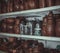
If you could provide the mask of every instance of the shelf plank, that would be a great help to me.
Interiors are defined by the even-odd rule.
[[[52,37],[42,36],[30,35],[26,35],[14,34],[4,33],[0,33],[0,36],[5,37],[3,36],[8,37],[16,37],[20,38],[18,37],[22,38],[26,38],[33,39],[42,40],[55,41],[60,41],[60,37]]]
[[[18,12],[10,12],[10,13],[4,13],[4,14],[0,14],[0,19],[2,19],[8,17],[8,16],[26,16],[27,15],[33,16],[34,15],[34,16],[39,13],[46,12],[46,11],[54,11],[54,10],[59,10],[60,9],[60,5],[57,6],[47,7],[46,8],[40,8],[40,9],[24,10],[24,11],[18,11]],[[32,14],[34,14],[32,15]],[[31,14],[31,15],[30,14]]]

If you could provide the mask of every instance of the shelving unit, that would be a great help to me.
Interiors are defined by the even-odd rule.
[[[53,11],[54,13],[57,12],[55,13],[60,13],[60,4],[59,6],[55,6],[49,7],[38,9],[27,10],[23,11],[15,12],[8,13],[0,14],[0,20],[6,18],[18,16],[41,16],[40,12],[41,13],[43,13],[44,14],[50,11]],[[12,37],[18,37],[25,38],[36,39],[43,40],[56,41],[60,41],[60,38],[58,37],[52,37],[42,36],[38,36],[32,35],[34,36],[30,35],[26,35],[14,34],[2,33],[0,33],[0,36],[4,36],[5,38],[5,36]]]
[[[30,50],[32,49],[33,52],[30,53],[35,53],[36,52],[38,53],[41,50],[41,53],[42,53],[43,50],[45,52],[45,50],[46,50],[47,53],[48,53],[47,51],[49,50],[49,53],[50,53],[50,50],[49,49],[57,49],[57,46],[59,46],[60,45],[60,37],[53,37],[53,35],[52,36],[44,36],[40,34],[41,33],[41,27],[44,27],[44,23],[43,26],[39,26],[42,25],[42,20],[45,21],[43,19],[46,16],[47,17],[47,22],[49,22],[49,23],[47,23],[47,28],[51,26],[49,26],[50,24],[49,24],[51,22],[51,23],[53,23],[53,24],[51,24],[53,26],[54,23],[53,23],[53,19],[52,18],[50,22],[48,21],[49,19],[48,17],[53,17],[55,19],[53,16],[57,16],[55,14],[60,14],[60,4],[59,3],[60,3],[60,1],[57,1],[58,0],[52,1],[52,0],[50,0],[48,1],[48,0],[42,0],[41,1],[39,0],[36,2],[36,1],[17,1],[16,2],[14,0],[12,1],[12,0],[11,1],[7,1],[7,0],[4,2],[4,1],[0,1],[0,6],[1,7],[0,10],[1,12],[5,12],[6,11],[6,13],[0,13],[0,21],[3,20],[1,23],[1,24],[0,24],[1,26],[0,27],[2,29],[0,30],[0,38],[1,38],[1,40],[3,39],[3,41],[0,41],[0,45],[3,46],[3,47],[0,47],[0,48],[3,48],[5,46],[6,48],[4,48],[5,49],[7,48],[8,50],[10,50],[10,51],[8,51],[8,53],[11,51],[11,52],[13,52],[13,53],[17,51],[21,51],[22,53],[24,53],[24,52],[22,52],[22,51],[27,51],[27,49]],[[27,22],[24,23],[24,19],[23,22],[21,24],[23,25],[23,30],[20,30],[22,26],[21,25],[19,26],[20,23],[20,20],[17,20],[20,19],[20,17],[22,18],[22,17],[25,17],[25,19]],[[11,23],[13,23],[11,27],[8,23],[9,23],[9,21],[7,21],[8,19],[4,20],[3,19],[5,19],[5,18],[16,18],[16,19],[12,19],[12,22]],[[28,43],[29,41],[26,42],[25,44],[25,46],[24,46],[24,43],[23,43],[24,41],[22,41],[23,38],[24,40],[33,40],[33,43],[30,44],[30,43]],[[19,32],[23,31],[24,34],[20,33],[20,34],[11,34],[11,32],[13,33],[15,33],[15,31],[20,30],[20,31],[18,31]],[[42,42],[43,43],[42,47],[41,47],[42,49],[39,48],[40,47],[40,42]],[[38,35],[26,35],[26,34],[35,34],[35,33],[38,34]],[[49,15],[50,12],[52,11],[53,14],[53,16],[51,16],[51,14]],[[56,52],[56,51],[53,50],[51,50],[51,53]],[[40,30],[39,32],[40,32],[39,34],[34,31],[37,31]],[[26,9],[26,8],[29,9],[30,8],[30,10],[23,10],[23,9]],[[34,43],[34,41],[36,41],[37,40],[38,43],[37,44],[36,43]],[[48,31],[50,28],[45,31],[47,31],[47,35],[49,31]],[[6,53],[6,52],[2,52],[2,51],[0,51],[0,53]],[[32,9],[32,8],[37,8],[38,7],[38,9]],[[10,39],[10,37],[14,37],[14,38]],[[7,31],[8,33],[4,33],[4,31],[6,32]],[[23,11],[18,11],[18,10],[23,10]],[[3,27],[5,27],[6,31],[4,29]],[[11,30],[9,29],[9,27],[13,30]],[[46,49],[43,49],[43,46],[44,48],[46,47]],[[19,22],[18,26],[16,23],[18,23]],[[11,12],[11,11],[15,11],[15,12]],[[36,27],[38,23],[38,27]],[[29,31],[27,33],[25,31]],[[56,6],[53,6],[53,5],[56,5]],[[50,7],[47,7],[47,6],[50,6]],[[44,7],[44,8],[41,8],[41,7]],[[54,30],[55,28],[51,30]],[[14,39],[16,37],[17,39]],[[38,46],[35,48],[35,46]],[[12,4],[10,5],[10,3]],[[9,12],[7,13],[7,11]],[[17,17],[19,18],[17,19]],[[56,20],[54,20],[56,22]],[[30,22],[30,24],[28,22]],[[17,29],[18,27],[19,29]],[[30,30],[31,28],[32,30]],[[56,30],[58,32],[58,30]],[[40,37],[39,35],[41,35]],[[23,47],[25,47],[24,49]],[[38,30],[35,30],[38,29]],[[54,31],[55,34],[55,31]],[[31,2],[33,2],[31,3]],[[52,4],[52,3],[54,3]],[[27,4],[29,4],[27,5]],[[30,4],[32,4],[30,5]],[[30,6],[32,6],[30,7]],[[3,8],[3,7],[5,7]],[[27,7],[25,8],[25,7]],[[38,18],[36,19],[36,18]],[[4,23],[4,22],[6,22]],[[4,26],[4,25],[6,25]],[[26,26],[28,26],[26,27]],[[27,30],[26,29],[27,28]],[[43,29],[43,30],[45,30]],[[12,31],[10,32],[10,31]],[[19,41],[21,41],[19,42]],[[1,43],[3,43],[1,44]],[[15,43],[17,43],[15,44]],[[27,45],[26,44],[27,43]],[[10,46],[12,46],[10,47]],[[15,47],[15,46],[17,46]],[[18,48],[16,49],[16,48]],[[2,50],[0,49],[0,50]],[[60,49],[59,50],[60,51]],[[58,52],[58,50],[57,51]],[[48,4],[49,3],[49,4]],[[1,6],[2,6],[2,7]],[[46,6],[46,7],[45,6]],[[58,15],[59,16],[59,15]],[[52,21],[52,22],[51,21]],[[3,22],[3,23],[2,23]],[[37,24],[36,23],[37,23]],[[56,23],[57,24],[57,23]],[[34,26],[33,26],[34,25]],[[6,27],[5,26],[6,26]],[[30,27],[31,26],[31,27]],[[20,27],[20,28],[19,28]],[[30,27],[30,28],[29,27]],[[52,27],[51,27],[52,28]],[[16,30],[15,29],[16,29]],[[10,31],[9,30],[10,30]],[[24,31],[23,31],[24,30]],[[2,31],[2,32],[1,32]],[[9,32],[10,32],[10,33]],[[16,32],[17,33],[17,32]],[[44,33],[44,32],[43,32]],[[57,35],[56,35],[57,36]],[[2,38],[1,38],[2,37]],[[3,38],[4,38],[4,39]],[[16,40],[16,41],[15,41]],[[22,48],[21,48],[22,47]],[[30,47],[30,48],[29,48]],[[35,49],[34,49],[35,48]],[[48,50],[47,50],[48,49]],[[34,51],[35,50],[35,51]],[[29,51],[30,52],[30,51]],[[17,52],[18,53],[18,52]],[[26,53],[26,52],[25,53]],[[28,53],[28,52],[27,53]]]

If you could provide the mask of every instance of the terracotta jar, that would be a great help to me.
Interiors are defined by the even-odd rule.
[[[33,48],[31,47],[28,48],[28,53],[33,53]]]
[[[60,0],[55,0],[55,5],[60,5]]]
[[[16,43],[17,39],[13,37],[9,37],[8,40],[8,45],[7,43],[8,48],[8,52],[12,52],[13,53],[13,49],[14,51],[17,47],[17,41]],[[17,51],[16,50],[16,52],[17,52]]]
[[[29,9],[33,9],[37,8],[37,2],[36,4],[37,0],[29,0],[28,3]]]
[[[0,50],[6,52],[7,52],[8,48],[7,47],[3,45],[4,46],[0,46]]]
[[[19,9],[20,11],[24,10],[24,8],[23,4],[20,4],[20,8]]]
[[[28,41],[26,39],[22,44],[24,45],[22,45],[24,49],[27,49],[28,47]]]
[[[43,52],[44,48],[44,44],[43,43],[39,43],[38,46],[40,52]]]
[[[7,5],[7,12],[13,12],[13,0],[8,0]]]
[[[24,0],[20,0],[19,3],[19,9],[20,11],[24,10]]]
[[[27,10],[29,9],[28,5],[28,1],[26,0],[24,0],[24,9]]]
[[[1,12],[3,13],[7,13],[7,1],[5,0],[1,0]]]
[[[19,25],[14,25],[13,28],[15,34],[20,34],[20,29]]]
[[[54,29],[55,23],[54,19],[53,14],[52,12],[49,12],[49,15],[47,17],[47,36],[54,36],[54,32],[55,30]]]
[[[46,0],[47,6],[48,7],[56,5],[55,4],[55,0]]]
[[[25,0],[24,6],[26,10],[29,9],[33,9],[37,8],[37,0]]]
[[[25,17],[20,16],[16,17],[16,23],[18,19],[19,20],[18,23],[20,22],[21,24],[21,21],[25,21],[27,19],[23,18]]]
[[[39,8],[43,8],[46,7],[46,0],[39,0]]]
[[[15,11],[19,11],[19,0],[14,0],[13,5],[14,8],[12,9]]]
[[[17,53],[17,50],[14,49],[12,52],[13,53]]]
[[[11,25],[7,25],[7,33],[14,33],[13,28],[13,26]]]
[[[47,35],[47,17],[46,15],[43,19],[42,26],[42,35],[45,36]]]
[[[33,53],[39,53],[39,49],[38,46],[35,46],[33,49]]]
[[[18,50],[13,48],[10,48],[8,51],[8,53],[18,53]]]
[[[19,25],[20,24],[20,20],[16,18],[15,19],[15,23],[14,21],[15,25]]]
[[[59,37],[60,37],[60,18],[58,19],[56,19],[56,24],[55,28],[56,36]]]
[[[16,18],[6,18],[6,21],[8,25],[14,25],[14,19]]]
[[[18,51],[18,53],[24,53],[23,49],[21,47]]]
[[[6,32],[7,27],[6,29],[7,26],[6,23],[2,23],[1,27],[1,31],[4,32]]]
[[[25,40],[23,39],[19,40],[21,41],[21,45],[23,48],[23,44]]]
[[[60,23],[60,14],[56,14],[54,15],[55,19],[55,24],[56,22],[55,27],[55,33],[58,38],[60,35],[59,36],[60,30],[60,25],[59,27]]]
[[[12,43],[16,41],[16,38],[12,37],[9,37],[8,40],[9,43]]]
[[[54,28],[55,24],[55,20],[52,12],[49,12],[48,17],[47,15],[45,19],[43,19],[42,30],[42,35],[46,35],[45,36],[47,35],[48,36],[54,36],[55,34],[55,28],[54,30],[55,26]]]
[[[12,53],[24,53],[22,49],[18,50],[19,49],[14,49],[13,48]]]

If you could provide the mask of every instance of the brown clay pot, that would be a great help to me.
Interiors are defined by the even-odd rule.
[[[53,14],[51,11],[47,17],[47,36],[54,36],[54,26],[55,26]]]
[[[6,23],[2,23],[1,27],[1,31],[4,32],[6,32]]]
[[[24,0],[20,0],[19,3],[19,9],[20,11],[24,10]]]
[[[17,38],[11,37],[9,37],[8,40],[8,42],[12,43],[17,40],[15,39]]]
[[[1,12],[3,13],[7,13],[7,2],[5,0],[1,0]]]
[[[29,0],[28,3],[29,9],[35,9],[37,7],[36,2],[38,1],[34,0]]]
[[[29,47],[31,48],[28,48],[28,53],[33,53],[33,48]]]
[[[7,25],[7,33],[14,33],[13,28],[13,26],[11,25]]]
[[[24,0],[24,9],[27,10],[29,9],[28,5],[28,1],[26,0]]]
[[[7,12],[13,12],[13,0],[8,0],[7,5]]]
[[[40,52],[41,50],[41,53],[44,49],[44,44],[43,43],[39,43],[38,46]]]
[[[60,5],[60,0],[55,0],[55,5]]]
[[[27,50],[28,46],[28,43],[26,39],[22,44],[23,48],[25,49],[26,48]]]
[[[52,12],[49,12],[48,17],[47,15],[44,19],[43,17],[42,29],[42,35],[49,36],[55,36],[55,28],[54,30],[55,26],[54,28],[55,24],[55,20]]]
[[[15,25],[19,25],[20,24],[20,20],[16,18],[15,19],[15,23],[14,21]]]
[[[20,34],[20,30],[19,25],[14,25],[13,29],[15,34]]]
[[[42,35],[45,36],[47,35],[47,17],[46,15],[43,19],[42,26]]]
[[[36,1],[38,0],[25,0],[24,6],[26,10],[30,9],[34,9],[37,8],[37,4]]]
[[[12,10],[16,11],[19,11],[19,0],[14,0],[13,5],[14,9]]]
[[[39,49],[38,46],[35,46],[33,49],[33,53],[39,53]]]
[[[39,0],[39,8],[43,8],[46,7],[46,0]]]
[[[47,6],[48,7],[56,5],[55,4],[55,0],[46,0]]]
[[[7,24],[12,25],[14,24],[14,19],[16,18],[7,18],[6,20]]]
[[[56,19],[56,24],[55,28],[56,36],[59,37],[60,37],[60,19]]]

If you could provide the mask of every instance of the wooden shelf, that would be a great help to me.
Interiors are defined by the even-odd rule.
[[[14,34],[4,33],[0,33],[0,36],[3,37],[12,37],[23,38],[34,39],[41,40],[54,41],[60,41],[60,37],[52,37],[42,36],[30,35],[26,35]]]

